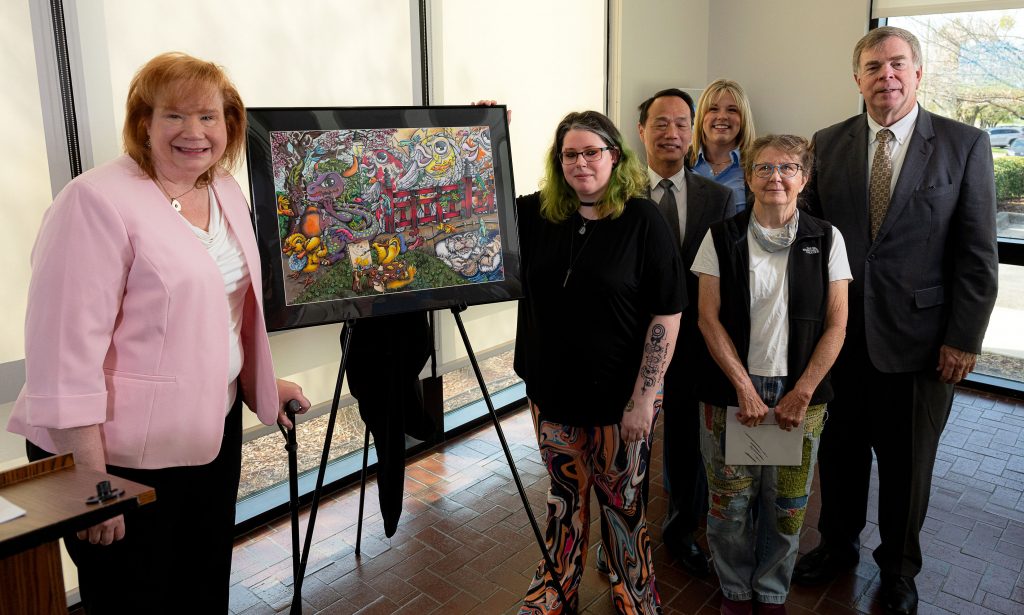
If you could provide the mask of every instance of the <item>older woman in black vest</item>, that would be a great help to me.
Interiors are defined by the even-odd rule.
[[[754,195],[753,208],[712,226],[701,246],[691,270],[699,276],[699,326],[717,365],[710,365],[700,388],[703,454],[707,470],[710,495],[707,536],[723,593],[721,613],[751,613],[756,600],[758,613],[784,613],[825,412],[832,393],[827,375],[843,343],[847,317],[847,286],[851,277],[842,236],[832,225],[797,210],[798,197],[808,180],[813,159],[807,140],[793,135],[773,135],[757,139],[744,155],[746,179]],[[776,429],[802,431],[803,437],[781,447],[801,447],[799,465],[750,465],[726,464],[725,448],[728,436],[746,443],[759,432]],[[739,422],[727,437],[726,426],[731,413]],[[756,523],[750,511],[759,505]]]

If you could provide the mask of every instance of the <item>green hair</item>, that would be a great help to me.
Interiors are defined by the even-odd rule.
[[[605,115],[595,111],[570,112],[563,118],[557,127],[554,141],[548,153],[540,196],[540,213],[544,218],[556,223],[564,221],[580,207],[580,201],[575,191],[566,181],[562,164],[559,159],[565,136],[571,130],[583,130],[596,134],[605,144],[618,152],[619,157],[612,169],[608,184],[600,200],[595,204],[597,214],[602,217],[607,215],[616,219],[624,210],[626,201],[634,197],[646,197],[648,187],[648,177],[636,154],[624,143],[621,133]]]

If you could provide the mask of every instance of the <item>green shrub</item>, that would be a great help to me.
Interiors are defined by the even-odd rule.
[[[1001,202],[1007,200],[1024,198],[1024,157],[1003,157],[994,160],[994,169],[997,201]]]

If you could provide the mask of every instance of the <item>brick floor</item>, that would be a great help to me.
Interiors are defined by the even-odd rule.
[[[407,475],[405,509],[397,534],[385,539],[373,484],[369,485],[361,556],[354,555],[358,487],[349,489],[325,499],[318,514],[313,550],[303,587],[304,613],[346,614],[514,614],[540,554],[493,428],[488,426],[411,461]],[[1007,615],[1024,613],[1024,403],[958,389],[935,469],[931,506],[922,537],[925,555],[924,569],[917,580],[921,598],[920,613],[989,613]],[[289,520],[285,518],[251,532],[235,543],[231,595],[231,613],[250,615],[287,611],[292,596]],[[651,500],[648,513],[655,549],[655,571],[666,614],[717,613],[720,599],[716,579],[694,579],[675,565],[660,543],[660,523],[667,506],[661,490],[661,443],[658,437],[653,451]],[[876,598],[879,588],[878,571],[869,553],[879,543],[874,511],[870,511],[859,567],[825,588],[793,588],[787,604],[790,613],[882,613]],[[522,411],[503,419],[503,427],[535,514],[543,519],[547,478],[539,460],[530,417]],[[589,563],[581,591],[583,614],[612,614],[606,581]],[[800,547],[803,553],[817,544],[818,498],[813,494]],[[596,540],[600,533],[596,522],[590,535]]]

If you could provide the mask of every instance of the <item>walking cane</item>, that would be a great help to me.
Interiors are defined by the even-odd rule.
[[[293,556],[293,578],[294,596],[293,606],[301,603],[299,599],[301,583],[299,576],[299,508],[298,485],[297,450],[295,415],[301,408],[300,402],[294,398],[285,405],[285,413],[293,427],[286,429],[283,425],[277,424],[286,440],[285,448],[288,454],[290,506]]]

